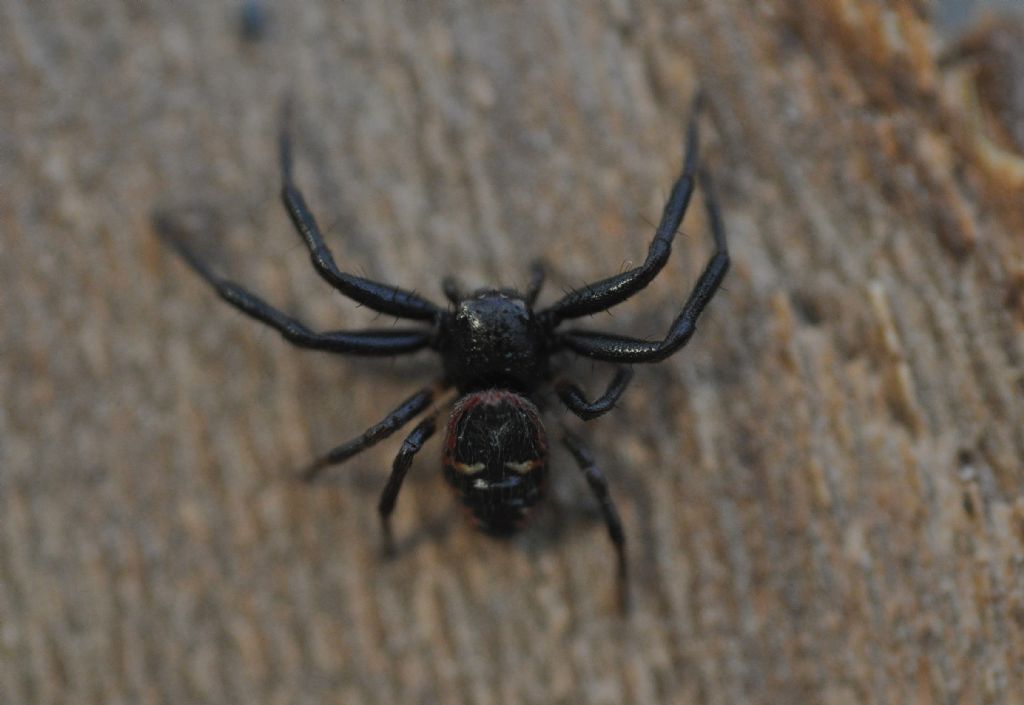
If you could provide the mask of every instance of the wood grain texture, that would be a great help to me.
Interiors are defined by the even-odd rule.
[[[234,3],[0,1],[0,703],[699,703],[703,704],[1024,703],[1024,156],[993,129],[1002,114],[985,109],[978,53],[945,63],[924,2],[887,0],[628,2],[284,2],[274,5],[266,39],[241,40]],[[736,264],[690,346],[665,364],[643,368],[618,410],[584,428],[617,496],[631,545],[635,608],[625,619],[615,611],[612,553],[592,499],[568,455],[558,454],[551,501],[527,532],[507,543],[476,535],[461,519],[439,476],[435,441],[417,462],[397,507],[398,559],[381,560],[375,504],[397,441],[364,454],[317,487],[302,486],[292,474],[314,455],[360,432],[437,371],[432,356],[373,362],[298,351],[226,307],[154,238],[148,219],[154,207],[189,213],[204,254],[269,300],[324,327],[365,327],[374,317],[330,292],[316,277],[278,202],[274,142],[280,99],[291,90],[298,106],[298,175],[342,266],[439,297],[440,276],[455,271],[469,283],[526,284],[530,259],[546,258],[553,282],[541,300],[640,260],[680,160],[681,129],[698,82],[708,91],[703,153],[716,174]],[[668,325],[710,250],[704,218],[694,207],[664,274],[638,298],[592,324],[656,336]],[[596,391],[609,370],[565,359]]]

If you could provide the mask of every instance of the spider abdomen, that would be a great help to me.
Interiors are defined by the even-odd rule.
[[[548,445],[546,433],[535,405],[523,396],[504,389],[491,389],[465,395],[455,403],[448,423],[443,458],[444,475],[480,529],[490,534],[508,534],[518,530],[543,494],[547,476]]]

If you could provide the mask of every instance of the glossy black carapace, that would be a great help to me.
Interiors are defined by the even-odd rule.
[[[450,277],[442,284],[449,305],[443,308],[410,291],[349,274],[338,267],[293,177],[287,116],[280,137],[282,199],[293,224],[307,246],[317,273],[338,291],[372,310],[421,323],[412,327],[318,333],[239,286],[218,276],[184,244],[173,218],[159,214],[154,220],[157,231],[224,300],[249,316],[279,331],[287,340],[300,347],[354,355],[393,356],[429,348],[440,355],[444,372],[436,383],[413,394],[362,435],[324,454],[303,472],[310,481],[325,468],[344,461],[390,435],[418,415],[424,415],[402,444],[378,505],[387,547],[391,546],[390,518],[402,483],[415,454],[435,431],[439,414],[451,405],[443,448],[443,474],[479,527],[492,534],[516,532],[542,495],[549,470],[548,437],[541,419],[540,394],[551,387],[570,410],[585,421],[610,411],[631,380],[629,364],[659,362],[683,347],[693,334],[698,317],[715,294],[729,267],[724,228],[706,172],[700,172],[715,251],[664,339],[653,341],[579,328],[561,329],[561,323],[610,309],[644,288],[665,265],[697,181],[697,109],[695,104],[687,134],[683,169],[671,192],[643,264],[575,290],[539,311],[534,308],[543,280],[543,269],[534,264],[527,292],[492,288],[464,293]],[[565,429],[560,438],[575,459],[600,504],[618,559],[618,571],[625,586],[626,560],[622,527],[604,478],[587,449]],[[552,356],[563,351],[614,364],[614,375],[603,396],[593,401],[552,367]]]

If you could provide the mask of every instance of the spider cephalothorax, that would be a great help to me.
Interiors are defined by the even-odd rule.
[[[548,362],[551,344],[550,335],[534,312],[527,297],[512,291],[486,289],[453,300],[453,310],[442,316],[438,340],[436,346],[442,357],[446,377],[459,391],[477,388],[500,387],[529,391],[537,388],[548,375]]]
[[[338,268],[304,199],[293,180],[287,118],[280,137],[282,199],[292,221],[310,251],[313,265],[322,278],[343,294],[375,311],[423,323],[416,327],[316,333],[236,284],[219,277],[182,242],[172,218],[156,216],[156,230],[226,301],[249,316],[278,330],[287,340],[301,347],[355,355],[392,356],[429,348],[440,355],[444,372],[438,382],[412,395],[362,435],[324,454],[304,471],[310,481],[328,466],[340,463],[390,435],[418,415],[425,415],[402,444],[378,505],[387,547],[391,545],[389,518],[412,459],[436,429],[438,415],[454,398],[443,447],[443,473],[481,529],[499,535],[516,531],[542,494],[548,472],[548,439],[538,407],[539,393],[551,386],[570,410],[586,421],[611,410],[633,376],[627,364],[658,362],[684,346],[693,334],[698,317],[717,290],[729,266],[724,229],[706,172],[701,172],[706,208],[715,245],[714,253],[663,340],[652,341],[584,329],[560,329],[562,322],[606,310],[643,289],[664,266],[693,192],[697,175],[697,109],[696,104],[687,133],[683,172],[674,185],[644,262],[639,266],[575,290],[539,312],[533,309],[543,282],[543,270],[535,264],[526,294],[504,289],[484,289],[463,295],[453,279],[445,279],[443,288],[450,305],[445,309],[410,291],[351,275]],[[600,399],[588,401],[576,385],[552,372],[550,357],[561,350],[616,365],[613,379]],[[623,531],[604,477],[580,442],[566,430],[561,439],[580,467],[599,502],[618,555],[619,575],[624,579],[626,566]]]

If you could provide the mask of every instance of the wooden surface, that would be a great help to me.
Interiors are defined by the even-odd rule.
[[[742,0],[628,3],[319,2],[274,4],[266,38],[242,40],[234,3],[0,2],[0,703],[391,703],[1022,704],[1024,688],[1024,160],[1001,126],[1021,119],[1013,105],[992,105],[983,70],[1006,58],[969,50],[939,66],[949,44],[934,33],[924,2]],[[661,365],[642,368],[620,408],[584,429],[617,497],[631,543],[635,606],[627,618],[615,611],[611,553],[598,511],[570,458],[558,452],[551,501],[521,537],[500,543],[472,532],[441,481],[436,440],[415,464],[395,514],[400,556],[381,560],[375,504],[398,440],[388,441],[311,488],[292,479],[310,457],[360,432],[436,372],[433,356],[377,362],[298,351],[225,306],[154,238],[148,217],[155,207],[189,214],[205,255],[266,298],[322,327],[362,327],[375,319],[318,281],[278,202],[274,142],[280,99],[292,90],[298,107],[299,177],[344,267],[440,297],[440,276],[523,286],[532,257],[549,262],[552,281],[542,300],[641,260],[680,159],[681,130],[698,81],[708,92],[703,153],[716,174],[736,264],[688,349]],[[694,207],[663,276],[639,297],[590,325],[660,336],[710,252],[704,218]],[[562,362],[596,392],[609,370],[567,359]]]

